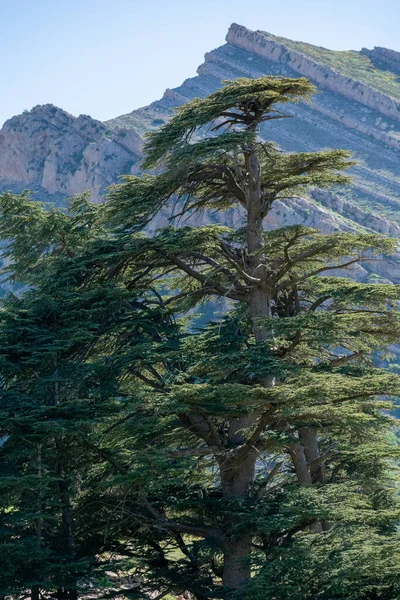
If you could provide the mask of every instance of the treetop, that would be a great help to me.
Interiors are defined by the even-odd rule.
[[[239,78],[233,81],[224,81],[224,86],[204,99],[195,98],[183,106],[178,108],[175,114],[168,123],[156,131],[148,134],[144,149],[146,157],[143,163],[143,168],[153,168],[172,149],[183,141],[188,141],[195,131],[209,123],[214,130],[224,127],[243,126],[254,130],[263,121],[279,118],[288,116],[278,110],[274,105],[297,101],[301,98],[307,100],[316,92],[315,86],[306,78],[291,78],[266,76],[258,79],[244,78]],[[217,123],[219,119],[223,120]]]

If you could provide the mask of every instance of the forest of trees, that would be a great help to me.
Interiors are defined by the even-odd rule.
[[[269,120],[284,118],[286,102],[307,101],[315,90],[307,79],[267,77],[226,82],[219,91],[180,107],[168,123],[146,137],[142,176],[128,176],[110,189],[104,205],[91,204],[88,195],[73,198],[65,209],[45,206],[25,193],[0,195],[0,237],[3,241],[3,277],[19,285],[2,300],[0,317],[0,598],[73,600],[86,599],[299,600],[400,599],[400,551],[398,481],[399,447],[391,404],[400,393],[400,377],[390,369],[390,349],[400,335],[399,285],[356,282],[352,269],[362,261],[382,260],[395,250],[397,241],[364,231],[324,233],[298,224],[267,231],[262,224],[277,199],[285,200],[315,188],[350,185],[345,171],[355,163],[345,150],[287,154],[259,137],[260,126],[267,136]],[[146,227],[160,210],[173,217],[172,224],[148,236]],[[237,228],[223,226],[226,210],[235,211]],[[209,213],[209,225],[191,226],[200,211]]]

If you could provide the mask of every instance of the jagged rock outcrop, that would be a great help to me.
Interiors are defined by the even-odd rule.
[[[63,198],[91,189],[93,200],[100,201],[105,188],[116,181],[121,173],[133,172],[140,156],[141,137],[134,131],[118,128],[110,129],[105,124],[86,115],[81,115],[77,118],[50,104],[43,106],[37,106],[27,113],[13,117],[5,123],[0,132],[0,188],[19,190],[25,188],[37,190],[55,198]]]
[[[362,48],[361,52],[367,56],[380,68],[388,68],[393,71],[400,74],[400,52],[389,49],[382,47],[375,47],[371,50],[366,48]]]
[[[390,97],[368,86],[361,82],[342,75],[333,69],[312,60],[301,53],[293,50],[279,42],[267,33],[258,31],[254,32],[234,23],[230,28],[226,38],[227,42],[259,55],[274,62],[286,64],[296,72],[303,76],[313,80],[324,87],[365,105],[387,116],[400,121],[400,104]]]

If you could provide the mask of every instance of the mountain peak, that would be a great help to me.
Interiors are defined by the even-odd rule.
[[[267,74],[288,77],[309,77],[320,91],[307,103],[285,105],[285,112],[297,118],[270,122],[260,130],[263,137],[277,143],[286,151],[313,151],[325,148],[346,148],[354,153],[360,164],[352,170],[354,185],[337,193],[313,193],[315,197],[283,201],[271,215],[270,227],[299,223],[320,227],[326,231],[362,228],[400,237],[400,88],[399,77],[400,53],[380,47],[358,51],[337,51],[276,36],[261,29],[254,31],[233,22],[226,36],[227,43],[206,53],[204,62],[199,67],[197,76],[187,79],[179,87],[167,90],[160,100],[104,123],[85,115],[76,117],[51,104],[34,107],[31,111],[9,119],[0,132],[0,188],[20,190],[26,187],[39,190],[41,197],[58,200],[91,188],[94,200],[100,201],[107,186],[117,181],[120,173],[138,173],[141,148],[141,134],[167,122],[175,107],[195,97],[203,97],[219,88],[222,81],[239,77],[259,77]],[[399,267],[387,261],[381,266],[390,280],[400,281]]]
[[[107,125],[87,115],[74,116],[53,104],[36,105],[31,110],[15,116],[8,120],[0,131],[0,188],[19,192],[27,187],[39,191],[43,199],[52,198],[60,202],[64,198],[91,189],[93,200],[100,201],[105,188],[116,180],[122,173],[133,172],[141,154],[141,139],[134,130],[110,129]]]

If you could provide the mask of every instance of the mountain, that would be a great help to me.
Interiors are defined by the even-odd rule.
[[[26,188],[38,192],[37,196],[42,199],[61,202],[67,197],[91,188],[94,201],[100,201],[106,187],[115,182],[121,173],[135,172],[141,153],[141,138],[134,130],[115,127],[111,130],[107,125],[86,115],[75,117],[55,106],[49,105],[37,106],[30,111],[12,118],[6,122],[0,132],[0,190],[10,190],[19,192]]]
[[[366,228],[400,238],[400,53],[380,47],[358,51],[334,51],[304,43],[277,37],[263,31],[252,31],[233,23],[226,37],[226,44],[206,54],[197,76],[186,80],[180,87],[165,92],[163,98],[147,106],[103,123],[82,115],[77,118],[51,105],[41,106],[7,121],[0,132],[0,190],[11,189],[17,191],[27,187],[38,191],[38,197],[59,202],[69,195],[92,188],[93,200],[100,201],[106,187],[117,180],[120,173],[136,173],[139,169],[141,135],[167,122],[174,108],[194,97],[202,97],[218,88],[222,80],[271,74],[295,77],[304,76],[310,78],[320,90],[309,103],[285,106],[285,112],[297,118],[269,122],[262,129],[262,136],[274,141],[287,151],[312,151],[327,148],[345,148],[352,151],[359,163],[352,171],[354,186],[334,192],[313,192],[307,197],[295,199],[277,204],[269,220],[269,227],[298,223],[317,226],[325,230]],[[400,283],[400,269],[396,261],[386,260],[373,266],[375,275],[361,269],[358,276],[362,279],[379,276]],[[227,221],[236,222],[240,215],[227,213]],[[165,222],[165,215],[160,215],[153,228]]]

